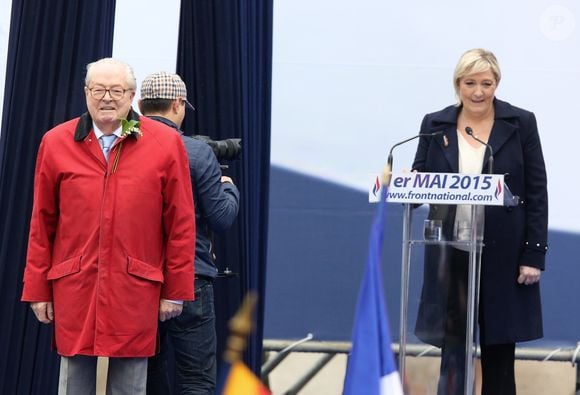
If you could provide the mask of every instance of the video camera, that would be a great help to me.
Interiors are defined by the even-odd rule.
[[[233,138],[221,140],[212,140],[209,136],[201,135],[192,135],[193,138],[197,139],[206,143],[213,149],[215,155],[219,162],[223,160],[232,160],[239,159],[242,150],[240,138]]]

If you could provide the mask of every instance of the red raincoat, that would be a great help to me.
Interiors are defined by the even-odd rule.
[[[34,201],[22,300],[34,302],[52,301],[54,305],[55,344],[59,355],[70,356],[78,354],[119,357],[147,357],[155,353],[159,303],[160,299],[193,300],[195,228],[192,193],[187,157],[179,134],[169,127],[144,117],[140,117],[142,137],[129,136],[116,141],[107,163],[92,129],[92,120],[86,115],[60,125],[45,134],[38,153],[34,186]],[[118,155],[118,163],[114,172],[114,162]],[[130,117],[139,117],[131,111]]]

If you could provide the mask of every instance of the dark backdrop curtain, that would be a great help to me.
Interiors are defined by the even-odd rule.
[[[256,316],[257,325],[249,340],[245,361],[258,374],[261,364],[264,312],[264,296],[266,272],[268,196],[269,183],[271,92],[272,40],[272,0],[182,0],[181,8],[177,65],[177,73],[182,76],[188,87],[188,96],[196,108],[196,112],[188,112],[183,127],[186,133],[208,135],[215,140],[242,137],[243,152],[240,161],[233,161],[224,173],[232,177],[240,189],[241,195],[240,214],[232,230],[216,239],[218,268],[221,272],[229,270],[238,275],[218,278],[215,289],[218,341],[218,359],[221,354],[228,334],[227,323],[239,306],[244,295],[250,290],[258,291],[259,300]]]
[[[20,301],[32,198],[34,165],[38,146],[43,133],[57,124],[81,114],[86,109],[83,90],[86,63],[112,54],[115,0],[84,1],[80,0],[13,0],[12,7],[2,128],[0,139],[0,372],[0,394],[38,394],[57,393],[59,360],[51,349],[52,327],[39,324],[29,307]]]

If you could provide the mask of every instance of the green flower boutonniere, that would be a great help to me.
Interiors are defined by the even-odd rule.
[[[121,119],[121,137],[126,137],[130,135],[132,135],[136,138],[138,138],[142,136],[142,132],[139,127],[140,127],[140,122],[137,120],[133,120]]]
[[[115,173],[117,169],[120,157],[123,144],[125,138],[132,135],[137,139],[142,136],[142,132],[139,127],[140,127],[140,123],[138,120],[134,120],[120,119],[121,125],[121,139],[116,146],[116,152],[112,168],[112,173]]]

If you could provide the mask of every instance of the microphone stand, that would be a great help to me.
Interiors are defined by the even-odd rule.
[[[441,131],[438,131],[430,134],[419,134],[406,139],[397,143],[392,146],[390,150],[388,155],[387,164],[392,171],[393,158],[392,154],[394,149],[397,147],[420,137],[429,137],[429,138],[441,135],[445,132]]]
[[[493,174],[494,170],[494,159],[492,146],[475,136],[472,128],[468,126],[465,128],[465,132],[475,140],[486,147],[489,151],[490,153],[488,161],[489,161],[488,174]]]

